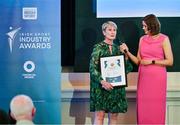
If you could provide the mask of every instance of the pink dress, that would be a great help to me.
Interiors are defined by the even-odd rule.
[[[166,100],[166,96],[167,76],[166,67],[155,65],[151,64],[153,65],[149,65],[145,66],[141,65],[140,64],[138,73],[139,73],[138,83],[137,90],[137,120],[138,124],[142,125],[143,124],[165,124]],[[167,36],[163,34],[161,34],[155,39],[152,38],[152,37],[148,35],[144,35],[141,39],[140,52],[141,59],[160,60],[164,59],[164,53],[162,45],[164,40]]]

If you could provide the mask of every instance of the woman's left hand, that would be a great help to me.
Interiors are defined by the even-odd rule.
[[[142,65],[148,65],[152,64],[152,60],[141,60],[140,63]]]

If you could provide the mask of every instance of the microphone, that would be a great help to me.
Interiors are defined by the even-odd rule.
[[[123,44],[125,42],[122,42],[118,39],[117,38],[114,42],[115,44],[119,46]],[[127,50],[125,48],[124,53],[127,53]]]
[[[127,53],[127,50],[125,48],[124,53]]]

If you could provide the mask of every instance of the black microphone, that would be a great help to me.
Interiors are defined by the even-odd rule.
[[[127,50],[125,48],[124,53],[127,53]]]
[[[117,38],[114,42],[115,44],[119,46],[123,44],[125,42],[122,42],[118,39]],[[124,53],[127,53],[127,50],[125,48]]]

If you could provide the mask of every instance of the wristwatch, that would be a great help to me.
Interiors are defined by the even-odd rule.
[[[152,64],[155,64],[155,60],[152,60]]]

